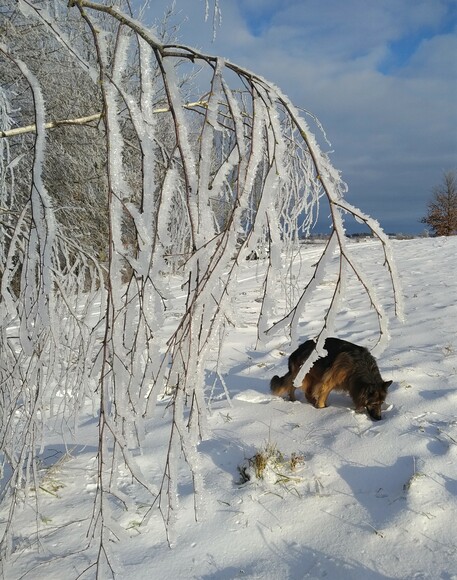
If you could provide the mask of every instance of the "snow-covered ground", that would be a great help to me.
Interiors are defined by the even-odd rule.
[[[255,284],[256,270],[262,268],[262,261],[246,262],[246,272],[239,285],[238,322],[230,331],[224,345],[219,369],[232,399],[227,401],[221,381],[208,372],[208,438],[199,445],[199,458],[206,489],[198,499],[201,506],[196,522],[191,478],[183,469],[172,549],[167,545],[162,518],[156,508],[145,525],[139,525],[147,509],[146,498],[126,474],[116,485],[130,501],[128,512],[112,503],[125,537],[109,546],[118,578],[136,580],[155,578],[217,580],[240,578],[284,579],[327,578],[343,580],[392,579],[457,579],[457,275],[456,271],[457,237],[393,241],[393,249],[404,291],[406,322],[393,321],[390,342],[378,361],[384,380],[393,379],[382,422],[372,422],[368,417],[354,413],[348,396],[331,393],[328,408],[319,411],[301,400],[292,403],[269,395],[269,381],[273,374],[285,374],[291,348],[286,338],[277,337],[268,347],[256,345],[260,289]],[[88,409],[73,441],[66,441],[68,454],[58,435],[47,434],[44,456],[47,460],[39,493],[41,504],[38,519],[30,506],[16,514],[15,528],[19,531],[5,579],[74,579],[93,561],[95,547],[80,551],[89,542],[87,536],[95,490],[97,418]],[[348,286],[348,299],[337,317],[335,335],[369,347],[375,343],[376,321],[359,288]],[[146,426],[145,444],[137,461],[150,480],[161,477],[170,419],[163,399]],[[393,309],[378,249],[373,242],[361,242],[353,247],[368,271],[388,313]],[[324,281],[316,292],[299,333],[303,340],[318,333],[330,289]],[[266,449],[280,452],[271,470],[242,484],[240,470],[250,470],[255,456]],[[312,246],[303,248],[301,259],[303,274],[314,263],[320,248]],[[81,578],[95,578],[95,570],[91,567]]]

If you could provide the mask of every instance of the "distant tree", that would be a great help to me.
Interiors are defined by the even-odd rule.
[[[452,171],[444,172],[442,183],[433,188],[433,195],[431,200],[428,204],[428,211],[426,216],[421,219],[421,222],[426,224],[432,229],[433,233],[439,236],[448,236],[457,234],[457,177],[456,173]]]

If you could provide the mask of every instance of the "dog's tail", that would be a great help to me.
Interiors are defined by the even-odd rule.
[[[278,375],[273,376],[270,382],[270,387],[272,394],[279,396],[284,396],[289,394],[290,395],[293,388],[293,381],[290,371],[287,374],[280,378]]]

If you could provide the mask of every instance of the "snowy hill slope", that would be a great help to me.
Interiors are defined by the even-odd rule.
[[[234,316],[238,319],[225,341],[218,370],[223,380],[209,372],[207,393],[210,401],[207,439],[199,445],[199,461],[206,489],[196,501],[200,506],[196,523],[190,476],[183,473],[172,550],[167,545],[160,510],[153,509],[146,524],[139,525],[147,510],[146,497],[127,475],[116,482],[120,505],[113,505],[121,540],[109,546],[118,579],[189,578],[205,580],[335,578],[342,580],[423,578],[457,579],[457,536],[455,532],[457,505],[457,279],[455,264],[457,237],[392,241],[405,297],[406,323],[393,321],[389,346],[377,360],[384,380],[393,379],[382,422],[372,422],[367,416],[355,414],[348,396],[331,393],[328,408],[318,411],[302,400],[292,403],[269,395],[269,379],[275,374],[285,374],[291,348],[286,338],[277,337],[267,346],[257,346],[258,291],[252,281],[263,262],[247,263]],[[21,530],[5,578],[62,579],[77,578],[94,557],[93,550],[79,551],[86,544],[95,490],[95,442],[97,420],[88,409],[66,450],[58,434],[47,433],[43,473],[40,515],[36,520],[32,507],[24,507],[15,525]],[[348,300],[337,317],[335,335],[369,347],[373,345],[376,332],[373,314],[358,289],[348,287]],[[138,461],[143,472],[160,480],[167,443],[167,397],[147,424],[144,447]],[[281,452],[269,473],[241,484],[240,469],[266,447]],[[370,273],[381,299],[387,283],[379,265],[380,256],[372,242],[361,242],[355,250]],[[317,333],[329,292],[324,282],[316,293],[299,333],[303,340]],[[303,248],[303,270],[312,263],[319,250]],[[95,578],[92,567],[81,578]],[[38,524],[41,532],[40,548],[35,532]],[[383,305],[390,312],[394,306],[387,302]],[[223,382],[231,398],[225,398]]]

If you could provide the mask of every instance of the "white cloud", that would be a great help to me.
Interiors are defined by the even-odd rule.
[[[406,68],[400,72],[406,76],[420,78],[426,80],[444,78],[451,82],[451,83],[457,79],[457,29],[451,34],[438,35],[432,38],[423,40]]]
[[[202,47],[205,51],[223,56],[258,73],[274,82],[298,105],[311,110],[322,121],[335,150],[332,158],[349,184],[351,200],[383,222],[383,215],[390,216],[387,206],[398,207],[398,215],[410,216],[410,222],[403,229],[422,230],[417,220],[424,212],[431,189],[441,179],[442,171],[457,167],[457,68],[456,2],[452,0],[385,0],[381,2],[362,0],[220,0],[224,22],[213,44],[211,27],[203,21],[204,3],[197,0],[177,0],[176,5],[190,18],[181,30],[184,42]]]

